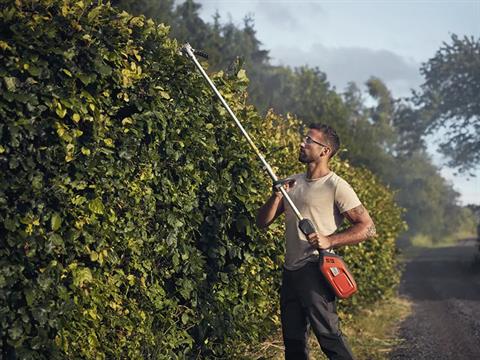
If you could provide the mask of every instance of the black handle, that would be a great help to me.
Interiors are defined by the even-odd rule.
[[[311,234],[316,232],[315,226],[311,220],[304,218],[301,220],[300,221],[298,226],[305,236],[307,236]],[[327,250],[324,250],[320,249],[318,250],[320,254],[324,254]]]
[[[182,54],[187,55],[189,55],[189,51],[190,51],[195,55],[208,59],[208,54],[205,52],[198,50],[194,49],[190,46],[191,45],[187,43],[183,45],[180,50]]]
[[[311,220],[304,218],[303,219],[299,221],[299,225],[298,226],[305,236],[307,236],[311,234],[316,232],[315,226]]]
[[[198,56],[202,57],[206,59],[208,59],[208,54],[205,52],[198,50],[193,50],[193,53]]]
[[[295,180],[291,177],[287,177],[289,178],[280,179],[273,182],[273,188],[276,192],[280,191],[280,188],[286,183],[295,182]]]

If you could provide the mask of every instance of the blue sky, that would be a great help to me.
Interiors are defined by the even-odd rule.
[[[480,0],[460,1],[415,1],[411,0],[395,1],[391,0],[375,1],[341,1],[227,0],[197,0],[202,6],[200,14],[204,20],[211,21],[214,13],[218,11],[223,22],[229,20],[241,26],[244,17],[248,15],[254,19],[257,37],[270,52],[271,63],[294,66],[302,65],[317,66],[326,73],[331,84],[341,93],[348,81],[354,81],[361,86],[371,76],[377,76],[385,82],[395,97],[407,96],[423,82],[419,70],[421,64],[433,56],[444,41],[448,42],[452,34],[480,37]],[[480,203],[480,169],[476,171],[477,177],[469,179],[465,176],[455,176],[453,171],[442,167],[442,173],[461,194],[461,203]],[[442,165],[441,157],[435,153],[435,143],[431,141],[430,149],[436,165]]]

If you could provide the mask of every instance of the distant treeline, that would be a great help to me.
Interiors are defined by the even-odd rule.
[[[268,50],[264,49],[256,36],[253,20],[246,17],[242,26],[222,21],[218,14],[208,23],[199,16],[200,4],[190,0],[175,5],[173,0],[144,0],[140,1],[120,0],[113,4],[134,14],[142,14],[170,25],[172,36],[180,42],[189,42],[195,47],[207,51],[211,69],[235,73],[241,67],[245,68],[250,79],[249,90],[250,100],[262,114],[272,107],[279,114],[294,113],[303,123],[322,122],[335,126],[344,144],[340,156],[357,166],[364,166],[379,176],[384,183],[396,190],[398,203],[406,209],[405,218],[409,228],[403,237],[408,240],[417,235],[439,243],[460,233],[473,234],[477,220],[472,206],[463,207],[458,205],[459,193],[443,178],[427,153],[425,137],[442,126],[448,126],[450,136],[440,148],[450,165],[463,172],[478,166],[480,154],[479,92],[474,89],[480,85],[480,76],[475,69],[480,68],[480,40],[471,38],[460,39],[453,34],[450,44],[445,44],[430,61],[420,69],[425,79],[422,90],[408,99],[395,99],[382,79],[372,77],[364,85],[375,105],[367,106],[362,88],[352,82],[341,93],[331,86],[325,73],[319,68],[274,66],[270,62]],[[468,77],[472,81],[459,81]]]

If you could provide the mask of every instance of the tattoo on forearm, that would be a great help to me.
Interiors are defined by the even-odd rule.
[[[366,237],[367,239],[375,236],[376,234],[376,229],[374,224],[372,224],[372,225],[368,227],[366,234]]]
[[[362,215],[366,210],[363,206],[364,205],[360,205],[344,213],[345,217],[352,223],[356,223],[354,219],[358,216]]]

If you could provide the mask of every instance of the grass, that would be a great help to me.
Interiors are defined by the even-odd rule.
[[[403,263],[415,257],[427,249],[455,246],[460,242],[471,239],[475,239],[478,235],[473,235],[469,232],[461,232],[455,236],[446,237],[438,240],[434,242],[431,237],[422,235],[413,236],[410,240],[409,244],[401,248],[400,255],[401,261],[399,262]],[[480,249],[477,244],[478,253],[475,258],[473,262],[472,266],[479,266],[480,260]],[[480,245],[480,242],[477,243]]]
[[[378,303],[368,309],[364,309],[350,319],[342,322],[342,329],[348,340],[353,352],[358,360],[377,360],[388,359],[389,352],[397,345],[401,343],[397,333],[400,324],[411,312],[411,305],[407,300],[400,298],[392,298]],[[283,345],[280,331],[268,341],[264,342],[257,352],[246,355],[250,359],[263,359],[278,360],[283,359]],[[309,341],[311,359],[327,359],[322,352],[315,337],[311,335]]]
[[[442,238],[435,239],[430,236],[425,235],[421,234],[417,234],[410,239],[411,246],[421,248],[430,248],[450,246],[454,246],[459,241],[465,239],[472,238],[476,238],[476,234],[468,231],[462,231],[450,236],[446,236]]]
[[[345,322],[343,326],[344,332],[347,336],[353,351],[358,360],[364,359],[375,360],[387,359],[389,353],[393,348],[401,343],[398,334],[399,327],[401,323],[407,316],[411,314],[411,303],[405,299],[399,298],[393,298],[379,303],[373,308],[364,310],[357,315],[350,321]]]

